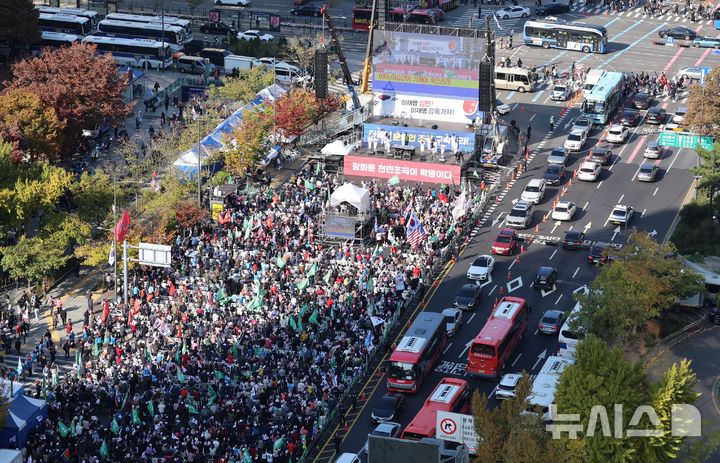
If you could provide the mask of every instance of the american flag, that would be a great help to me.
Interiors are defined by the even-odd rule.
[[[426,234],[422,223],[416,214],[413,209],[409,220],[406,231],[408,241],[413,249],[416,249],[420,242],[425,238]]]

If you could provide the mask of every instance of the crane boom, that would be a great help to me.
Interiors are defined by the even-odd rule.
[[[364,61],[361,88],[361,92],[365,94],[369,92],[369,81],[371,73],[372,59],[372,45],[374,28],[375,28],[377,0],[373,0],[372,4],[370,24],[369,25],[368,36],[365,59]]]
[[[356,93],[351,74],[344,55],[341,49],[340,42],[331,17],[327,9],[326,5],[323,5],[321,12],[324,16],[327,22],[329,31],[330,31],[338,56],[343,74],[347,87],[352,99],[354,108],[359,110],[360,106],[360,103]]]

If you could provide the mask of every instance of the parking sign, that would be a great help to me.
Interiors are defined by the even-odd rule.
[[[667,36],[666,39],[666,44],[668,45],[672,45],[674,42],[674,38],[670,36]]]

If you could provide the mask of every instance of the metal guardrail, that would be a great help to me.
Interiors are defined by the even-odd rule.
[[[642,357],[646,362],[658,356],[663,351],[683,341],[696,334],[709,328],[709,325],[706,316],[702,318],[669,335],[661,340],[645,353]]]
[[[372,101],[366,105],[358,109],[319,122],[314,127],[309,129],[299,137],[297,144],[303,146],[318,144],[324,140],[337,134],[351,129],[355,126],[364,122],[372,115],[373,105]]]

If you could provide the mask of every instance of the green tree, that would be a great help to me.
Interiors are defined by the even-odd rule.
[[[580,461],[570,452],[560,453],[559,442],[552,439],[552,435],[545,431],[544,419],[536,414],[523,413],[529,406],[528,396],[531,390],[531,382],[527,374],[524,372],[516,388],[515,400],[502,401],[500,405],[491,410],[487,407],[488,401],[486,395],[475,392],[472,399],[472,409],[475,430],[478,437],[476,460],[489,463],[499,463],[510,462],[517,463],[573,462]]]
[[[44,286],[46,277],[50,276],[54,271],[64,265],[71,256],[67,252],[63,242],[56,236],[44,238],[38,236],[30,238],[22,236],[15,246],[0,248],[3,257],[1,262],[3,267],[8,270],[13,279],[27,279],[29,289],[34,281],[42,281]]]
[[[41,41],[41,36],[40,29],[37,24],[39,12],[35,7],[32,0],[3,0],[0,4],[0,42],[6,41],[11,49],[18,46],[26,47]]]
[[[97,225],[101,223],[111,214],[114,197],[113,184],[112,178],[102,170],[97,170],[93,173],[83,172],[79,180],[75,182],[71,185],[70,189],[74,197],[74,205],[76,206],[79,217],[85,221]],[[118,189],[118,199],[122,204],[124,196],[122,189]]]
[[[604,266],[592,284],[588,294],[576,294],[581,307],[577,323],[583,325],[590,332],[607,341],[634,336],[638,327],[673,306],[677,300],[688,297],[703,290],[700,276],[689,270],[676,255],[674,247],[670,244],[659,244],[650,238],[647,233],[633,231],[624,247],[620,250],[608,250],[617,257]]]
[[[247,70],[239,70],[239,78],[227,78],[223,80],[224,86],[217,86],[211,85],[208,91],[209,97],[220,103],[229,103],[238,101],[243,104],[245,104],[255,98],[259,91],[273,83],[273,74],[264,66],[260,66]]]
[[[57,157],[64,138],[62,133],[66,125],[59,120],[54,109],[45,105],[37,95],[20,90],[14,90],[0,95],[0,127],[16,127],[22,137],[22,145],[27,147],[27,154],[36,155],[41,159],[47,159],[51,160]]]

